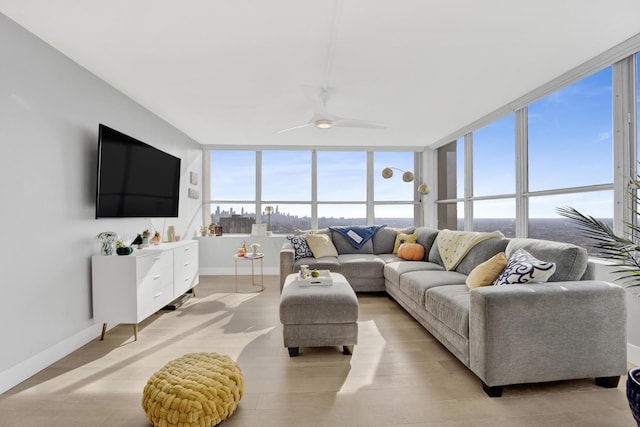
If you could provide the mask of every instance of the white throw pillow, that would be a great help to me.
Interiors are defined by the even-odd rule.
[[[331,239],[328,235],[324,234],[307,234],[306,237],[307,243],[314,257],[317,258],[332,256],[337,257],[338,255],[337,251]]]
[[[546,282],[554,273],[556,269],[556,264],[552,262],[541,261],[537,259],[523,249],[518,249],[509,259],[505,268],[498,278],[492,283],[496,286],[512,284],[535,283]]]

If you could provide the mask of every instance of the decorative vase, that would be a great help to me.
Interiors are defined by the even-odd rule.
[[[626,391],[629,405],[630,408],[637,425],[640,427],[640,367],[635,367],[628,371]]]
[[[133,248],[129,246],[124,246],[116,249],[116,253],[119,255],[129,255],[133,252]]]
[[[106,256],[112,255],[113,253],[114,246],[114,242],[103,242],[101,248],[101,255]]]
[[[101,244],[101,255],[107,256],[113,254],[115,247],[115,243],[120,239],[117,233],[108,231],[97,234],[96,238]]]

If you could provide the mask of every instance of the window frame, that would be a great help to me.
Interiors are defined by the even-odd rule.
[[[375,225],[374,213],[376,205],[413,205],[413,224],[417,226],[422,224],[422,201],[417,191],[418,185],[423,182],[421,165],[423,152],[411,149],[368,150],[356,147],[318,149],[304,148],[295,149],[290,147],[284,149],[277,147],[266,149],[257,149],[253,147],[204,147],[203,196],[202,206],[203,224],[209,224],[211,220],[211,214],[217,204],[255,204],[256,223],[262,223],[262,216],[257,212],[263,212],[265,206],[278,205],[282,211],[286,211],[286,205],[311,205],[311,229],[318,229],[318,206],[327,205],[348,205],[361,204],[365,206],[367,225]],[[311,151],[311,200],[267,200],[262,198],[262,153],[266,151]],[[338,152],[342,151],[366,153],[366,201],[318,200],[318,151],[329,152]],[[251,151],[256,153],[256,167],[255,200],[220,200],[211,198],[211,155],[217,151]],[[414,180],[410,183],[404,183],[401,178],[394,175],[391,179],[398,180],[398,185],[413,185],[413,200],[382,200],[378,201],[374,199],[374,154],[380,152],[413,152],[413,166]]]

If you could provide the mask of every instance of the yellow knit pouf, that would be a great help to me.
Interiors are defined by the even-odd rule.
[[[218,424],[230,416],[235,410],[243,392],[243,378],[239,367],[229,356],[212,353],[190,353],[170,362],[151,376],[143,390],[142,406],[148,418],[154,426],[167,427],[210,427]]]

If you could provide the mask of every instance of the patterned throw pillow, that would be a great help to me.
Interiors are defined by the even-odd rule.
[[[287,239],[291,241],[291,244],[294,250],[295,260],[298,260],[302,258],[310,257],[314,256],[309,247],[306,238],[303,236],[287,236]]]
[[[518,249],[510,258],[504,270],[493,284],[497,286],[501,285],[531,283],[537,283],[546,282],[552,276],[556,269],[556,264],[552,262],[541,261],[537,259],[523,249]]]

